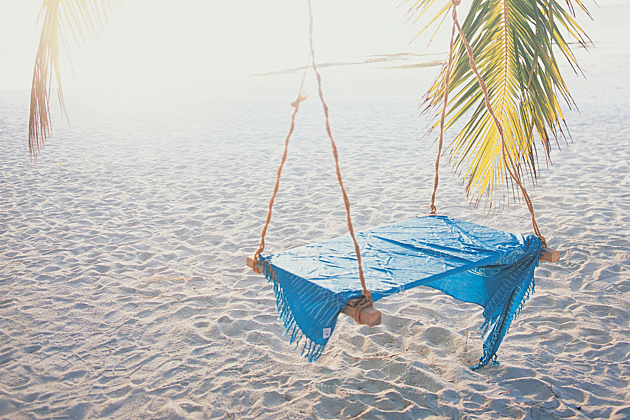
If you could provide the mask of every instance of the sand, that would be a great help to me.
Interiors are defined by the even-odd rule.
[[[480,357],[481,309],[423,287],[378,301],[384,323],[371,329],[342,316],[323,357],[309,364],[289,345],[277,316],[271,286],[243,264],[256,248],[300,75],[284,74],[252,78],[229,85],[138,88],[131,98],[115,91],[89,90],[66,92],[72,125],[55,116],[55,133],[36,164],[29,163],[26,145],[28,92],[0,92],[0,417],[8,419],[150,418],[154,419],[441,418],[630,418],[630,146],[630,123],[627,117],[628,86],[618,85],[630,61],[619,45],[605,43],[590,55],[578,51],[589,78],[569,78],[581,111],[566,114],[573,140],[553,152],[554,166],[542,172],[537,188],[530,188],[541,228],[551,246],[561,250],[561,261],[536,268],[536,289],[499,350],[498,363],[474,372],[467,367]],[[418,103],[436,68],[386,69],[349,67],[324,70],[325,88],[356,229],[365,229],[427,213],[432,182],[433,138],[421,138],[426,121],[418,117]],[[270,253],[345,233],[344,213],[312,79],[300,114],[267,242]],[[525,205],[512,205],[491,219],[484,210],[471,208],[463,195],[461,183],[445,167],[437,204],[441,213],[514,232],[531,232]],[[596,16],[614,24],[628,11],[627,6],[608,6]]]

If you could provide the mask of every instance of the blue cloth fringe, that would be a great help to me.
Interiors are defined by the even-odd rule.
[[[422,285],[437,289],[461,301],[475,303],[484,307],[484,322],[482,326],[483,355],[472,369],[477,369],[486,365],[494,358],[515,317],[519,314],[528,298],[535,290],[534,272],[541,249],[540,239],[532,235],[522,236],[442,216],[427,216],[413,219],[359,233],[356,238],[360,245],[367,285],[375,301],[388,295]],[[301,354],[312,362],[320,357],[335,328],[338,316],[350,299],[360,297],[362,289],[359,281],[356,258],[350,236],[345,236],[275,254],[261,257],[259,264],[264,275],[273,285],[277,311],[292,344],[298,349],[302,345]]]

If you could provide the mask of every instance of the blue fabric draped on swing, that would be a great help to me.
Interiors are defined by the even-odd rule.
[[[437,289],[459,300],[482,305],[485,321],[482,326],[483,355],[474,369],[485,366],[495,355],[513,320],[534,288],[534,273],[541,249],[541,241],[535,236],[514,234],[443,216],[428,216],[415,218],[363,232],[357,234],[367,286],[375,301],[389,295],[422,285]],[[302,354],[310,361],[316,360],[322,353],[335,328],[338,316],[350,299],[360,297],[362,292],[354,249],[350,235],[262,257],[259,264],[265,275],[273,285],[278,311],[292,343],[303,344]]]

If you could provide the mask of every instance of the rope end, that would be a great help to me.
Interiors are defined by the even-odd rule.
[[[297,108],[301,102],[305,101],[307,98],[307,94],[301,92],[297,100],[291,103],[291,106],[295,108]]]

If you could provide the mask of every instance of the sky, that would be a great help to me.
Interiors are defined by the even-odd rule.
[[[170,84],[193,83],[241,77],[303,66],[308,55],[308,0],[121,0],[121,11],[97,40],[88,39],[84,42],[69,41],[70,62],[62,51],[63,88],[79,86],[122,87],[143,84]],[[432,31],[427,31],[411,43],[422,27],[421,23],[413,24],[407,12],[410,2],[400,5],[404,0],[313,0],[315,53],[318,63],[365,60],[370,55],[401,53],[446,53],[450,28],[448,22],[429,45]],[[0,90],[15,89],[30,89],[34,61],[41,29],[36,19],[43,0],[0,0]],[[598,42],[602,40],[589,29],[605,30],[595,26],[580,12],[577,19]],[[600,6],[628,2],[628,0],[598,0]],[[598,6],[588,0],[585,4],[597,19]],[[459,9],[460,16],[465,16],[466,0]]]
[[[91,39],[78,43],[70,39],[69,48],[72,67],[63,52],[63,87],[82,86],[122,86],[143,83],[187,83],[238,77],[302,66],[308,57],[308,9],[306,0],[121,0],[122,9],[98,40]],[[445,46],[434,43],[427,49],[429,34],[410,44],[422,25],[409,23],[406,4],[398,8],[401,0],[313,0],[315,49],[318,62],[361,60],[370,55],[406,52],[418,53],[446,51]],[[41,27],[36,20],[43,0],[0,0],[0,89],[29,89]]]

